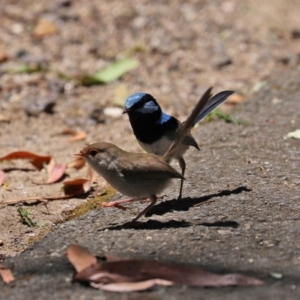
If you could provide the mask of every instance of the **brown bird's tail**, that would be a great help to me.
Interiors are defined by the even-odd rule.
[[[210,99],[212,95],[211,90],[212,92],[212,87],[210,87],[203,95],[200,99],[188,118],[187,119],[183,124],[183,125],[176,138],[167,151],[164,155],[163,157],[168,163],[172,158],[172,157],[176,156],[176,151],[178,150],[178,146],[182,143],[184,139],[194,125],[197,118],[200,112],[203,110],[207,103]]]

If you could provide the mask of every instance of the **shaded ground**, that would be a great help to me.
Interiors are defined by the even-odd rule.
[[[111,209],[93,211],[78,220],[55,226],[63,218],[65,212],[86,200],[78,199],[48,203],[49,214],[43,204],[27,207],[33,220],[38,223],[39,228],[30,228],[20,222],[15,206],[2,206],[0,215],[1,239],[0,253],[5,256],[15,255],[26,249],[32,240],[54,227],[54,231],[19,256],[4,262],[12,266],[18,280],[10,287],[1,287],[1,297],[8,299],[23,299],[25,293],[34,293],[46,299],[90,299],[100,292],[77,285],[70,286],[71,270],[63,255],[66,246],[71,243],[86,245],[94,252],[111,252],[120,256],[147,257],[195,263],[216,271],[240,271],[266,279],[270,286],[257,288],[209,290],[205,289],[158,289],[142,296],[153,298],[171,299],[178,295],[191,298],[254,299],[295,299],[299,292],[300,237],[299,196],[299,141],[283,138],[289,132],[299,128],[299,108],[300,70],[288,71],[298,65],[300,48],[298,12],[295,8],[298,1],[257,1],[229,2],[217,1],[172,1],[172,5],[165,2],[141,1],[112,1],[108,4],[101,1],[77,1],[37,2],[1,2],[0,49],[8,58],[0,64],[1,84],[0,115],[9,118],[10,122],[0,122],[1,155],[20,149],[53,155],[58,161],[69,163],[86,142],[102,140],[110,141],[130,150],[139,151],[126,117],[112,118],[101,113],[103,108],[113,106],[114,99],[122,94],[146,91],[157,97],[167,111],[183,120],[201,93],[210,85],[215,85],[215,91],[233,89],[249,98],[244,104],[237,106],[231,114],[241,125],[228,124],[218,120],[197,128],[195,135],[202,152],[190,150],[187,156],[188,170],[185,191],[186,198],[181,202],[171,200],[177,192],[176,186],[167,191],[167,198],[152,209],[150,219],[142,219],[138,228],[125,229],[121,226],[146,204],[133,204],[131,212]],[[6,174],[9,189],[0,186],[0,201],[24,196],[55,195],[60,191],[61,183],[47,186],[36,186],[32,181],[39,181],[47,176],[32,169],[27,172],[14,170]],[[86,87],[77,84],[74,76],[94,73],[125,52],[141,60],[141,66],[110,85]],[[89,135],[85,142],[68,143],[66,136],[52,136],[69,127],[84,129]],[[41,38],[34,37],[33,33],[40,19],[47,19],[56,29],[55,33]],[[55,101],[54,114],[39,113],[32,104],[38,100]],[[45,71],[29,74],[15,72],[24,62],[45,67]],[[24,163],[5,163],[0,164],[2,169],[24,166]],[[274,272],[283,274],[283,279],[277,281],[269,275]],[[100,113],[98,120],[89,117],[97,108]],[[264,86],[274,73],[277,79]],[[205,200],[212,201],[198,207],[193,206]],[[134,294],[127,299],[138,299],[141,294]],[[69,173],[72,178],[84,171]],[[111,299],[111,294],[102,294]]]

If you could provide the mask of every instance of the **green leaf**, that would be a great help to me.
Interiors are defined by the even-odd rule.
[[[134,69],[139,66],[139,61],[135,59],[129,58],[123,58],[125,59],[118,60],[110,64],[109,66],[102,70],[98,72],[93,76],[91,76],[92,78],[96,80],[100,83],[109,83],[116,80],[117,79],[127,72]]]
[[[38,72],[44,71],[47,69],[40,64],[33,64],[25,63],[20,65],[19,65],[15,67],[12,71],[14,73],[29,73],[27,74]]]
[[[230,115],[223,112],[220,108],[217,108],[214,110],[209,114],[207,116],[205,119],[205,122],[208,122],[214,119],[218,119],[223,120],[228,123],[238,124],[237,125],[241,124],[242,123],[233,119]]]
[[[37,224],[31,220],[28,214],[28,211],[27,210],[20,207],[20,208],[17,209],[17,210],[19,214],[22,219],[23,224],[25,224],[29,226],[29,227],[33,227],[37,226]]]

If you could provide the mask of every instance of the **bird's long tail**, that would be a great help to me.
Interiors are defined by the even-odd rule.
[[[183,124],[176,138],[167,151],[164,155],[163,158],[168,162],[170,161],[172,157],[176,156],[176,152],[178,148],[186,136],[194,125],[197,118],[201,112],[207,105],[209,100],[210,100],[211,96],[212,87],[210,87],[203,95],[200,99],[188,118],[187,119]]]
[[[200,110],[200,112],[195,120],[194,125],[198,123],[200,121],[205,117],[213,110],[219,105],[227,99],[230,95],[234,93],[234,91],[223,91],[213,96],[210,100],[205,106],[201,112]]]

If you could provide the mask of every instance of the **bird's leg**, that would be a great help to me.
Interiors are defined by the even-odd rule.
[[[183,158],[184,157],[179,157],[181,158],[178,158],[179,165],[182,171],[182,176],[184,177],[186,166],[186,164]],[[181,200],[182,196],[182,192],[184,179],[182,177],[181,181],[179,194],[178,199],[179,200]]]
[[[157,201],[158,197],[155,195],[151,195],[149,198],[149,199],[151,202],[148,206],[137,215],[132,221],[132,222],[136,222],[140,217],[144,215],[154,206]]]
[[[128,209],[121,204],[124,204],[129,203],[140,200],[146,200],[149,198],[145,197],[143,198],[132,198],[117,200],[112,202],[104,203],[99,204],[103,207],[107,208],[108,207],[114,207],[119,208],[124,210]]]
[[[132,198],[117,200],[112,202],[108,202],[100,203],[99,205],[105,208],[110,207],[114,207],[125,210],[128,209],[121,204],[123,204],[130,203],[136,201],[149,201],[149,199],[148,197],[145,197],[141,198]],[[161,195],[163,196],[157,196],[157,199],[163,199],[165,195]]]

